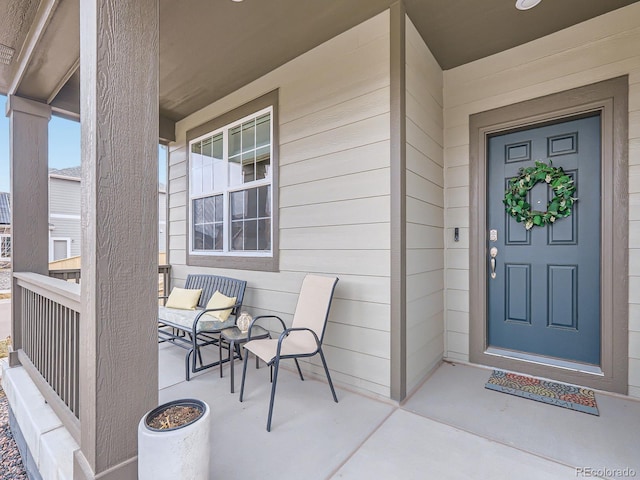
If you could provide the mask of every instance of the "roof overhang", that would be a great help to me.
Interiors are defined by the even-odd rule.
[[[159,97],[161,138],[170,141],[175,122],[234,91],[294,58],[386,9],[398,0],[278,0],[245,2],[197,0],[188,3],[160,0],[160,90]],[[450,69],[536,39],[588,19],[631,4],[639,0],[546,0],[531,10],[519,11],[512,0],[460,0],[453,2],[434,0],[405,0],[407,13],[443,69]],[[0,93],[18,95],[51,105],[55,114],[78,119],[80,110],[79,45],[79,0],[14,0],[0,4],[0,43],[16,50],[9,64],[0,63]]]

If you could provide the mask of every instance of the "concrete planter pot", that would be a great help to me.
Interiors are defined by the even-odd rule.
[[[195,480],[207,480],[209,476],[210,438],[210,408],[205,402],[193,399],[181,399],[166,403],[155,408],[142,417],[138,427],[138,479],[143,480],[174,480],[180,478],[187,478]],[[170,428],[156,429],[150,426],[149,421],[159,413],[173,406],[183,406],[194,407],[200,411],[200,416],[185,425]]]

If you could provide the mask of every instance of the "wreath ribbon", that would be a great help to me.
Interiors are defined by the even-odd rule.
[[[560,167],[556,167],[537,160],[534,166],[520,169],[518,176],[510,179],[503,201],[507,213],[520,223],[524,223],[527,230],[537,226],[544,226],[554,223],[557,219],[571,216],[573,204],[578,199],[573,196],[576,190],[574,180]],[[547,205],[546,211],[532,210],[531,206],[527,199],[527,193],[539,182],[546,182],[554,190],[554,196]]]

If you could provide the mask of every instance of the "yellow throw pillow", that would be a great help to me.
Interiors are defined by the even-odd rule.
[[[170,308],[190,310],[195,310],[201,295],[202,289],[186,289],[174,287],[171,292],[164,307]]]
[[[205,308],[207,309],[211,309],[228,307],[232,307],[236,302],[236,297],[228,297],[218,291],[216,291],[211,298],[207,304]],[[205,313],[216,318],[222,322],[226,321],[229,317],[231,313],[232,309],[228,308],[230,309],[207,312]]]

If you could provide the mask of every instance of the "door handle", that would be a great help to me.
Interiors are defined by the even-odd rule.
[[[490,250],[490,256],[491,278],[494,279],[496,278],[496,258],[498,253],[498,249],[496,247],[492,247]]]

